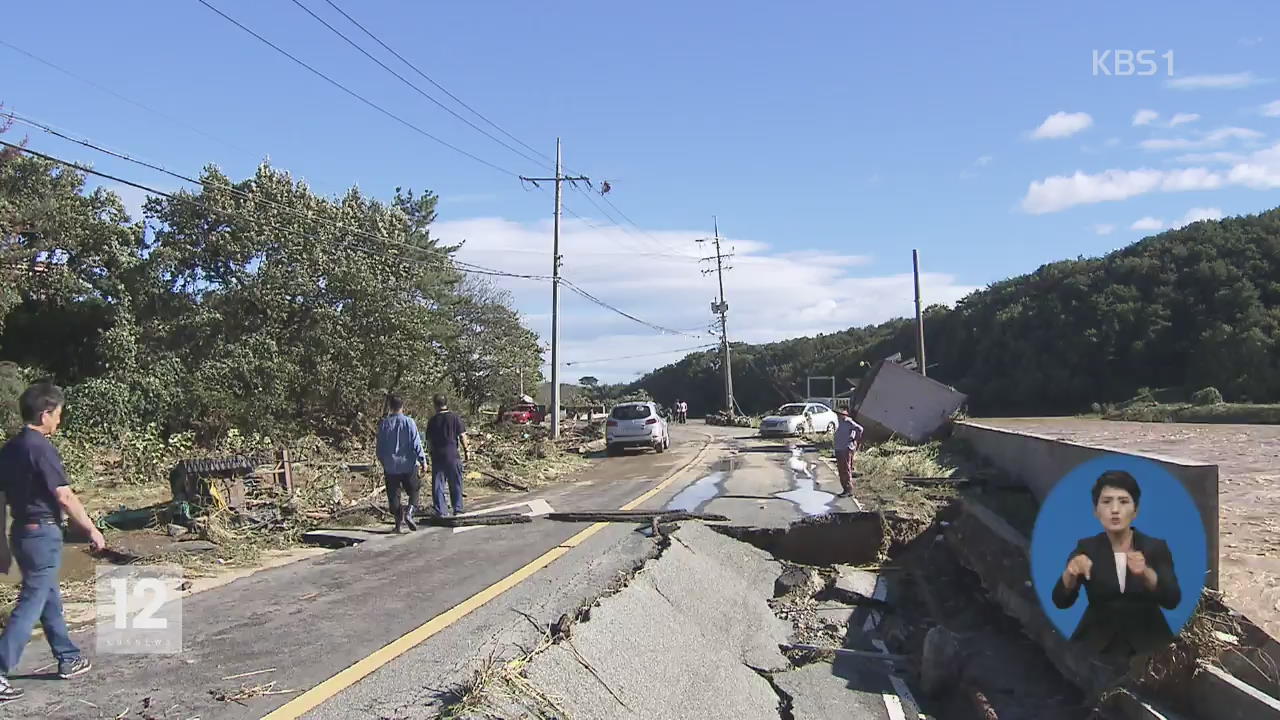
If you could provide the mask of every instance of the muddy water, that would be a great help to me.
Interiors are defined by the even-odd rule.
[[[88,551],[88,545],[84,542],[66,542],[63,546],[60,579],[62,583],[67,583],[93,580],[95,576],[95,567],[105,561],[92,557]],[[173,542],[171,538],[146,531],[131,531],[108,537],[109,548],[123,552],[141,555],[145,555]],[[21,575],[15,559],[8,573],[0,576],[0,583],[12,585],[21,583]]]
[[[718,470],[696,481],[676,495],[667,505],[664,509],[692,512],[708,501],[720,494],[721,485],[731,472],[725,470]]]

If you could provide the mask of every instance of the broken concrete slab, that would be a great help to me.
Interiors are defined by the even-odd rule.
[[[877,581],[877,576],[873,573],[844,565],[834,566],[838,573],[833,586],[834,590],[845,593],[850,593],[869,598],[874,595]]]
[[[680,540],[666,550],[660,560],[651,564],[647,574],[657,590],[670,600],[673,607],[720,638],[727,648],[733,648],[742,662],[752,667],[767,670],[786,668],[788,664],[778,647],[788,641],[789,625],[774,614],[767,601],[781,565],[760,550],[726,537],[708,528],[695,524],[682,526],[674,537]],[[704,586],[701,592],[690,592],[693,584]]]
[[[1192,679],[1191,699],[1196,711],[1205,717],[1217,720],[1280,720],[1280,701],[1241,681],[1222,669],[1201,663]]]
[[[713,629],[701,627],[667,602],[666,598],[643,573],[619,594],[604,599],[593,612],[591,621],[577,625],[572,641],[553,646],[535,658],[526,671],[529,684],[555,699],[565,715],[582,720],[610,720],[620,717],[680,718],[741,718],[745,720],[778,720],[778,699],[769,684],[723,646]],[[689,590],[714,606],[721,597],[712,587],[692,585]],[[715,600],[692,588],[696,587],[715,595]]]
[[[939,433],[966,401],[965,394],[887,359],[876,364],[859,386],[851,402],[856,419],[865,427],[867,439],[874,442],[896,436],[913,443],[925,442]]]
[[[833,673],[831,665],[824,663],[813,663],[794,670],[772,675],[773,683],[791,698],[791,713],[794,720],[826,720],[830,718],[879,718],[885,716],[885,705],[881,693],[848,688],[846,679]]]
[[[774,615],[767,601],[782,566],[760,550],[725,537],[696,523],[681,526],[658,558],[650,561],[618,592],[601,598],[586,620],[577,622],[569,639],[545,649],[529,663],[524,676],[537,693],[554,699],[563,715],[577,718],[664,717],[735,718],[777,720],[781,702],[768,681],[756,672],[790,668],[778,646],[787,642],[789,626]],[[512,706],[507,716],[518,716],[521,708]],[[530,699],[522,697],[515,703],[530,707]]]

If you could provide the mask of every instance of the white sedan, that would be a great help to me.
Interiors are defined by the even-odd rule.
[[[839,420],[835,412],[825,405],[818,403],[792,403],[783,406],[776,412],[764,418],[761,423],[760,432],[761,436],[795,436],[803,433],[822,432],[829,433],[835,430]]]

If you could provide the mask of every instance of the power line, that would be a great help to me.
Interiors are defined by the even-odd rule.
[[[702,337],[701,335],[695,335],[648,322],[626,312],[590,294],[569,280],[562,277],[562,282],[573,291],[588,300],[602,307],[633,321],[662,333],[680,335],[697,338]]]
[[[292,2],[368,58],[393,75],[402,82],[439,107],[482,134],[500,144],[505,148],[542,167],[546,167],[545,163],[504,142],[442,103],[418,86],[407,79],[367,51],[353,40],[318,15],[299,0],[292,0]]]
[[[197,1],[228,21],[299,65],[355,98],[420,134],[454,151],[495,170],[514,177],[518,177],[517,173],[492,163],[437,137],[359,94],[268,40],[264,37],[218,9],[205,0]]]
[[[79,171],[142,190],[150,194],[180,202],[185,202],[210,212],[226,215],[262,225],[267,228],[288,234],[303,235],[300,231],[282,227],[235,211],[212,207],[197,200],[167,192],[136,182],[89,168],[85,166],[12,143],[0,139],[0,145]],[[512,273],[454,260],[455,265],[466,265],[455,269],[463,273],[496,276],[535,280],[551,279],[546,276]],[[426,260],[402,255],[394,255],[372,248],[330,238],[326,241],[357,251],[398,262],[411,262],[427,267]],[[397,243],[418,252],[425,252],[433,250],[403,243]],[[325,224],[335,225],[321,218],[310,216],[312,220]]]
[[[247,153],[252,152],[230,142],[209,134],[176,118],[140,102],[134,100],[118,93],[89,79],[80,76],[52,62],[42,58],[0,39],[0,44],[33,60],[112,96],[122,101],[164,118],[184,128],[214,141]]]
[[[458,260],[442,250],[418,246],[375,234],[353,226],[322,218],[286,205],[242,191],[229,184],[220,184],[194,178],[169,170],[162,166],[135,158],[121,152],[111,150],[86,139],[76,139],[47,125],[11,112],[0,114],[36,128],[54,136],[125,161],[160,172],[180,180],[207,188],[216,188],[253,202],[266,204],[304,219],[325,224],[385,243],[404,247],[417,252],[437,254],[450,259],[456,264],[494,273],[503,273],[483,266]],[[164,194],[154,190],[154,194]]]
[[[717,347],[717,343],[703,345],[685,348],[681,348],[658,352],[629,355],[569,362],[565,363],[568,366],[587,364],[592,364],[617,360],[621,360],[655,356],[681,352],[689,352]]]
[[[331,0],[325,0],[327,4],[341,14],[350,22],[411,69],[462,106],[519,144],[550,162],[551,158],[527,144],[501,127],[481,113],[470,106],[437,82],[416,66],[384,42],[376,35],[348,14]]]

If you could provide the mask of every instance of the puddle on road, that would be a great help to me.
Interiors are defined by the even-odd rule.
[[[730,473],[724,470],[718,470],[700,479],[677,494],[667,505],[665,509],[692,512],[704,503],[712,499],[718,494],[718,487]]]
[[[796,505],[804,515],[820,515],[828,512],[830,504],[836,495],[816,489],[816,478],[813,472],[814,466],[805,461],[802,449],[792,446],[791,457],[786,460],[787,472],[791,473],[795,488],[786,492],[773,494],[776,497],[787,500]]]

